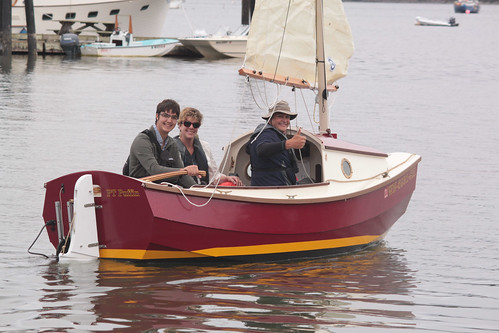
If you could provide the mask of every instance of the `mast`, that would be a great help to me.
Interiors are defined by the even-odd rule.
[[[316,56],[318,76],[318,93],[319,115],[319,132],[329,134],[331,131],[329,127],[329,112],[327,100],[328,94],[326,81],[325,66],[324,45],[323,22],[323,0],[316,0]]]

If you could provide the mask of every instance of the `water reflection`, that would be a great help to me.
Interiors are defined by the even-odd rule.
[[[16,61],[20,58],[26,58],[25,74],[30,74],[35,68],[37,57],[38,56],[31,55],[24,57],[14,57],[11,55],[7,55],[3,56],[0,56],[0,73],[3,74],[7,75],[11,73],[13,66],[13,61]],[[19,68],[19,64],[14,64],[15,68]]]
[[[1,74],[9,74],[12,69],[12,56],[10,55],[1,55],[0,58],[0,70]]]
[[[116,328],[122,327],[122,325],[113,325],[101,322],[98,317],[93,300],[98,298],[110,292],[113,288],[98,286],[97,282],[99,265],[99,261],[66,263],[59,263],[54,261],[50,263],[46,272],[42,277],[46,279],[45,286],[42,291],[43,295],[39,301],[43,304],[37,317],[23,322],[22,327],[28,329],[36,329],[42,331],[49,329],[53,329],[68,330],[72,329],[85,330],[110,330]]]
[[[381,245],[358,254],[325,259],[279,263],[182,265],[160,264],[147,265],[120,261],[102,260],[93,264],[86,263],[56,264],[50,265],[44,277],[47,281],[45,294],[40,301],[45,305],[39,320],[57,319],[58,328],[90,328],[102,330],[117,328],[121,331],[155,331],[178,329],[185,331],[208,331],[216,328],[233,331],[261,331],[276,332],[317,331],[348,326],[393,327],[410,328],[413,317],[411,291],[414,287],[413,273],[407,268],[403,252]]]

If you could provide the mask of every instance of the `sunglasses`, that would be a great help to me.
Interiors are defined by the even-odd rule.
[[[184,121],[183,124],[184,126],[189,128],[190,126],[191,128],[191,125],[196,129],[200,127],[201,125],[201,123],[197,122],[192,123],[188,121]]]

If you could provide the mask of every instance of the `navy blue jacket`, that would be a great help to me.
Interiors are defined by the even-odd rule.
[[[296,160],[293,149],[286,150],[285,145],[287,138],[284,134],[272,126],[267,124],[264,130],[260,133],[261,128],[265,124],[261,124],[255,130],[248,144],[251,161],[251,185],[256,186],[268,186],[291,185],[296,184],[296,178],[295,174],[298,170]],[[258,135],[257,139],[253,142],[251,141]]]

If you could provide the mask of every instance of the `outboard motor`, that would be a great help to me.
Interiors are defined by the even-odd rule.
[[[454,17],[450,17],[449,22],[450,25],[455,25],[456,23],[456,21]]]
[[[81,56],[81,52],[79,43],[79,39],[77,35],[72,33],[67,33],[60,36],[60,45],[66,56],[70,57],[72,58]]]

